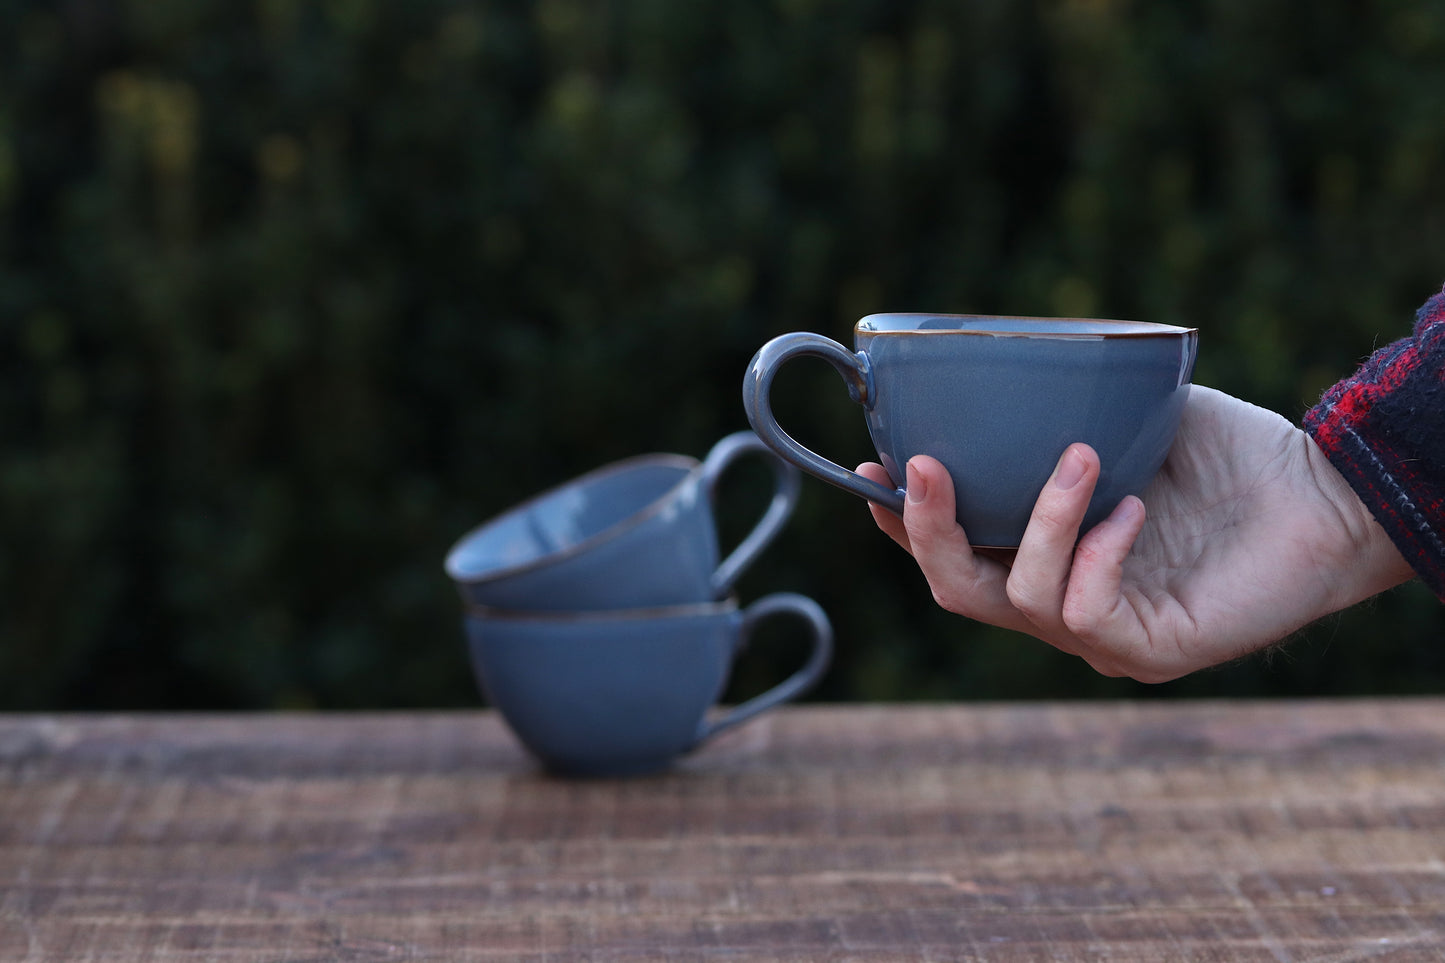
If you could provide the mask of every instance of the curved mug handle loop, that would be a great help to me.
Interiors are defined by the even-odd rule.
[[[832,339],[809,332],[794,332],[771,339],[756,353],[744,377],[743,400],[748,420],[759,437],[783,458],[822,480],[874,502],[901,516],[904,510],[904,489],[892,489],[865,478],[809,450],[786,433],[778,424],[771,408],[771,391],[774,378],[784,363],[798,357],[817,357],[827,362],[842,376],[852,400],[871,411],[877,400],[871,364],[865,352],[851,351]]]
[[[820,679],[830,663],[833,649],[833,634],[831,624],[822,608],[810,598],[794,593],[782,592],[766,596],[753,603],[744,610],[734,655],[743,650],[760,622],[775,615],[793,614],[807,622],[813,636],[813,651],[802,667],[778,685],[733,708],[720,717],[701,722],[689,750],[718,734],[804,693]]]
[[[723,598],[728,594],[739,577],[776,536],[793,512],[801,491],[801,477],[797,467],[775,455],[753,431],[739,431],[724,437],[715,444],[703,461],[701,483],[710,503],[715,503],[721,477],[737,458],[750,454],[764,454],[774,476],[774,493],[767,509],[749,534],[716,569],[712,577],[713,598]]]

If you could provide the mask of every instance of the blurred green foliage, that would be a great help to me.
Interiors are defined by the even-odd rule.
[[[461,532],[535,491],[612,460],[654,450],[696,455],[742,426],[740,375],[756,347],[780,332],[810,328],[848,342],[855,318],[882,309],[1104,315],[1195,325],[1203,332],[1198,379],[1295,417],[1372,348],[1407,332],[1414,310],[1445,278],[1445,2],[1176,0],[542,0],[538,2],[210,0],[0,1],[0,709],[475,705],[443,554]],[[1158,688],[1107,679],[1033,641],[971,625],[934,607],[913,565],[875,529],[858,500],[809,479],[795,520],[741,585],[744,600],[781,588],[814,595],[838,623],[838,661],[817,698],[848,700],[1445,691],[1441,606],[1416,586],[1326,621],[1275,653]],[[871,455],[860,415],[822,365],[779,382],[777,409],[804,442],[850,465]],[[782,638],[762,641],[738,668],[737,691],[764,686],[794,655]],[[760,482],[742,470],[725,491],[721,527],[736,533],[760,510]]]

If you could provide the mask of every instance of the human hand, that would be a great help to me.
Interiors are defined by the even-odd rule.
[[[1126,497],[1109,517],[1079,538],[1079,527],[1101,470],[1097,454],[1081,443],[1066,450],[1036,503],[1027,531],[1016,552],[973,550],[956,519],[952,481],[940,462],[919,455],[908,463],[904,517],[869,503],[876,524],[914,557],[940,606],[967,617],[1032,635],[1085,660],[1102,674],[1160,683],[1262,648],[1315,620],[1409,579],[1414,573],[1361,502],[1307,435],[1279,415],[1198,384],[1192,389],[1174,445],[1158,475],[1140,498]],[[857,468],[860,475],[891,485],[882,466],[870,462]]]

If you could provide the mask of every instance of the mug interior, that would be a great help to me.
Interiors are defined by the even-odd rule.
[[[858,322],[857,331],[865,333],[953,333],[1008,337],[1074,337],[1095,338],[1179,335],[1190,329],[1160,323],[1105,319],[1060,318],[930,314],[922,313],[871,314]]]
[[[657,509],[664,498],[698,467],[696,461],[681,456],[664,456],[627,461],[589,474],[544,493],[494,518],[462,538],[447,555],[446,568],[451,577],[464,582],[494,578],[572,553]]]

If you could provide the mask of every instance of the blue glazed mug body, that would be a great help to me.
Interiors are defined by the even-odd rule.
[[[832,627],[814,601],[793,593],[775,593],[741,610],[734,601],[643,610],[544,613],[470,608],[465,621],[471,661],[481,689],[525,747],[549,769],[563,775],[616,776],[654,772],[718,734],[805,692],[824,674],[832,654]],[[760,624],[779,615],[802,621],[811,637],[811,652],[804,665],[777,686],[715,716],[708,713],[723,693],[733,662]]]
[[[1197,350],[1197,330],[1166,325],[1121,321],[956,315],[886,314],[866,316],[855,326],[855,351],[811,332],[786,334],[770,341],[755,356],[744,378],[744,405],[755,432],[781,456],[814,475],[902,514],[906,462],[917,453],[934,456],[947,468],[955,486],[958,520],[974,546],[1017,547],[1037,498],[1064,449],[1076,441],[1092,445],[1100,456],[1103,471],[1084,523],[1084,530],[1102,520],[1126,494],[1140,494],[1166,458],[1183,412]],[[876,484],[803,447],[779,427],[770,407],[771,382],[786,361],[805,356],[822,357],[841,373],[853,400],[862,406],[872,441],[894,487]]]
[[[796,467],[774,455],[750,430],[728,435],[716,443],[702,462],[676,454],[645,455],[608,465],[556,487],[497,516],[463,536],[448,553],[444,566],[467,604],[545,611],[615,609],[714,601],[726,598],[737,578],[777,535],[795,507],[801,482]],[[721,477],[739,458],[761,455],[773,470],[774,492],[767,508],[749,534],[721,561],[713,507]]]

